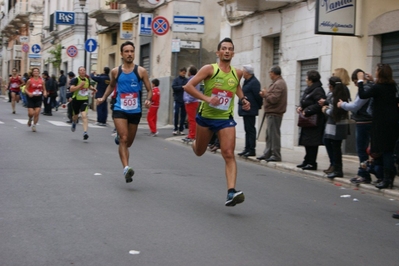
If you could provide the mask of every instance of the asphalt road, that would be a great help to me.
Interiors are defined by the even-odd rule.
[[[132,148],[130,162],[136,173],[132,184],[125,184],[116,146],[111,135],[112,127],[89,127],[89,141],[83,141],[81,125],[73,134],[63,123],[65,114],[62,110],[51,117],[41,116],[36,134],[26,126],[26,110],[18,106],[16,115],[12,115],[10,104],[0,101],[0,265],[84,265],[146,265],[194,265],[230,266],[246,265],[399,265],[399,220],[391,219],[391,214],[399,209],[397,201],[347,188],[339,187],[325,181],[273,170],[260,165],[238,160],[238,188],[247,195],[244,203],[231,208],[224,206],[226,195],[224,164],[220,154],[207,153],[198,159],[187,145],[166,139],[171,136],[171,129],[161,129],[159,137],[150,137],[145,134],[149,129],[141,125]]]

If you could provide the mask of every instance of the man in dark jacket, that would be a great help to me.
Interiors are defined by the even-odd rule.
[[[68,86],[66,90],[66,98],[68,102],[67,109],[68,120],[67,123],[72,123],[72,116],[73,114],[71,100],[72,102],[72,93],[70,91],[71,82],[75,77],[74,71],[73,73],[72,71],[68,73],[68,75],[69,81]]]
[[[176,77],[173,81],[172,85],[174,101],[174,128],[173,135],[178,135],[176,134],[184,135],[184,125],[186,117],[186,113],[183,96],[184,92],[183,86],[189,81],[187,80],[186,75],[187,69],[184,67],[180,69],[179,76]],[[180,121],[179,118],[179,113],[180,115]]]
[[[259,93],[260,93],[261,86],[259,81],[254,75],[254,68],[250,65],[243,65],[243,75],[244,81],[242,89],[245,97],[250,102],[251,106],[250,110],[243,110],[241,105],[239,104],[238,112],[239,116],[243,116],[245,135],[245,149],[237,155],[247,157],[250,156],[256,156],[256,128],[255,126],[256,118],[262,105],[262,98]]]
[[[44,100],[44,110],[43,115],[52,116],[52,108],[55,104],[55,101],[58,87],[57,86],[57,81],[50,77],[48,71],[44,71],[42,74],[43,79],[44,79],[47,92],[47,96]]]
[[[95,96],[95,99],[100,98],[104,95],[105,91],[108,86],[110,82],[110,76],[109,78],[110,68],[108,67],[104,67],[104,71],[103,73],[99,75],[95,75],[95,73],[90,74],[91,79],[97,82],[97,92]],[[108,105],[107,101],[104,101],[104,102],[98,105],[97,106],[97,124],[101,126],[106,126],[107,119],[108,113]]]
[[[274,66],[269,70],[269,75],[272,82],[268,89],[264,89],[259,93],[264,99],[264,106],[265,116],[267,121],[266,136],[266,147],[264,151],[263,155],[257,158],[258,160],[262,160],[277,162],[282,160],[281,153],[281,134],[280,129],[282,121],[283,116],[286,111],[287,105],[287,86],[285,81],[281,76],[281,70],[279,66]]]

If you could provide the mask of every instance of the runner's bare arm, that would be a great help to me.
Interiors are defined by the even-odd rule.
[[[183,86],[184,90],[192,96],[203,101],[210,103],[211,99],[211,97],[205,95],[198,91],[195,87],[196,86],[203,80],[205,80],[209,78],[213,75],[213,69],[212,65],[204,65],[198,72],[187,84]]]
[[[151,103],[152,93],[152,87],[150,82],[149,79],[147,70],[143,67],[139,66],[139,68],[138,70],[142,80],[143,80],[145,86],[147,91],[147,97],[146,101],[150,101],[148,102]]]
[[[243,110],[249,110],[250,108],[250,102],[246,99],[242,90],[241,84],[239,83],[236,90],[236,94],[241,102]],[[242,70],[238,69],[236,71],[238,76],[238,80],[241,80],[243,74]]]

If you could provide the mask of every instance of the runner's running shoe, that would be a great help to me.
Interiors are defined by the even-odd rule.
[[[245,198],[245,197],[242,191],[235,191],[237,192],[232,192],[228,193],[227,198],[227,202],[226,200],[225,206],[227,206],[231,207],[241,203],[244,202]]]
[[[83,139],[86,140],[89,138],[88,134],[86,133],[83,134]]]
[[[32,118],[29,118],[27,124],[28,127],[31,127],[32,122]]]
[[[132,176],[133,178],[134,172],[134,170],[130,167],[125,167],[124,172],[126,183],[129,183],[133,181]]]
[[[76,124],[73,120],[71,127],[71,131],[74,132],[75,132],[76,128]]]
[[[119,145],[119,136],[117,132],[114,140],[116,145]]]
[[[32,131],[32,132],[36,132],[36,126],[34,125],[31,127]]]

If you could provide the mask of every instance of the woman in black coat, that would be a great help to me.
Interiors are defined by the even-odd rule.
[[[365,77],[364,72],[360,72],[357,74],[358,80],[358,94],[361,99],[373,98],[373,102],[372,109],[373,113],[372,117],[371,138],[371,153],[380,153],[383,157],[383,166],[384,180],[375,186],[380,189],[385,188],[392,188],[393,184],[393,180],[396,173],[394,163],[393,153],[395,144],[398,138],[399,132],[399,128],[398,123],[399,119],[398,114],[398,104],[396,84],[392,77],[392,68],[387,64],[378,64],[376,72],[376,83],[369,89],[365,91],[363,81]]]
[[[305,118],[317,113],[317,127],[311,127],[301,128],[299,141],[299,145],[305,146],[306,154],[302,163],[296,166],[301,169],[305,170],[317,170],[317,162],[316,162],[318,151],[318,146],[323,144],[323,139],[325,123],[325,118],[318,101],[327,97],[320,81],[321,76],[318,71],[312,70],[307,72],[307,77],[306,81],[308,86],[305,90],[296,112],[304,114]]]

